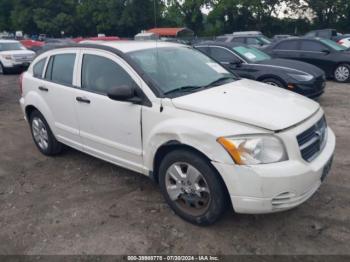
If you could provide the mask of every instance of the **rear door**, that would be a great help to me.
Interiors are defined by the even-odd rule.
[[[116,164],[139,172],[143,172],[142,153],[141,126],[141,112],[142,106],[128,102],[124,102],[112,100],[106,95],[110,88],[117,87],[122,85],[140,87],[142,83],[136,74],[127,63],[112,53],[100,50],[87,50],[81,52],[79,73],[81,72],[79,83],[80,88],[75,98],[80,126],[80,135],[84,144],[84,151],[91,154]]]
[[[74,86],[77,64],[77,59],[78,51],[74,50],[63,50],[56,52],[48,58],[45,72],[42,79],[37,87],[39,92],[46,102],[52,115],[54,126],[51,126],[57,139],[71,146],[81,150],[82,146],[79,134],[79,126],[77,118],[77,114],[75,108],[75,99],[77,92],[76,88]]]

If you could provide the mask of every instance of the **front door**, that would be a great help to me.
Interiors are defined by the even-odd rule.
[[[130,67],[118,57],[110,53],[94,50],[87,50],[82,52],[80,60],[81,70],[80,89],[77,95],[76,100],[77,109],[80,126],[80,135],[84,144],[84,149],[86,152],[121,166],[140,172],[142,171],[142,151],[141,128],[141,105],[137,105],[130,102],[123,102],[112,100],[107,96],[107,92],[111,88],[124,85],[129,86],[136,85],[140,86],[140,81]]]

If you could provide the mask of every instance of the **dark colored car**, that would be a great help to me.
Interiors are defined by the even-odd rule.
[[[269,55],[258,49],[249,47],[245,45],[237,43],[225,43],[213,41],[208,41],[194,45],[195,48],[206,54],[222,64],[227,69],[237,74],[241,77],[259,81],[293,91],[311,98],[319,97],[324,92],[325,86],[325,76],[323,71],[312,65],[305,63],[291,60],[281,59],[272,59]]]
[[[235,32],[232,34],[223,35],[216,38],[216,41],[228,43],[234,42],[238,43],[245,44],[251,47],[262,48],[264,48],[271,44],[271,40],[258,31],[245,31],[241,32]]]
[[[305,33],[305,37],[316,37],[328,39],[338,42],[336,41],[340,40],[343,36],[342,34],[337,32],[337,30],[333,29],[322,29],[320,30],[315,30],[311,31],[306,34]]]
[[[283,39],[286,39],[294,36],[290,35],[275,35],[272,39],[273,42],[275,42],[279,41]]]
[[[267,47],[264,51],[266,52],[275,58],[281,58],[297,60],[315,65],[325,71],[327,78],[333,78],[339,82],[350,82],[350,53],[346,47],[340,45],[329,39],[317,38],[289,38],[291,39],[282,40]]]

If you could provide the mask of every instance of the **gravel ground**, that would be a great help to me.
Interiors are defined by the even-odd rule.
[[[0,244],[0,254],[206,254],[350,254],[350,178],[349,174],[350,162],[350,125],[349,121],[350,109],[350,85],[328,82],[327,92],[319,101],[325,109],[329,125],[333,128],[337,137],[337,144],[335,160],[331,174],[316,194],[308,201],[299,207],[287,212],[268,215],[238,215],[229,210],[221,221],[213,226],[202,228],[187,223],[175,216],[165,203],[158,188],[147,178],[71,149],[66,150],[60,157],[48,158],[40,154],[33,143],[28,128],[19,107],[18,75],[0,76]]]

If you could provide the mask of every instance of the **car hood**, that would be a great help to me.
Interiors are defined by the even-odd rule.
[[[176,108],[241,122],[274,131],[286,129],[303,121],[313,115],[320,108],[319,104],[307,98],[289,91],[276,87],[247,79],[243,79],[231,83],[172,99],[173,104]]]
[[[8,51],[4,51],[0,52],[1,54],[6,55],[35,55],[35,52],[28,50],[12,50]]]
[[[314,77],[318,77],[324,73],[322,70],[315,66],[310,64],[294,60],[284,59],[268,59],[270,60],[261,61],[256,64],[264,65],[268,65],[274,67],[286,70],[290,70],[297,71],[300,73],[307,73],[313,75]]]

